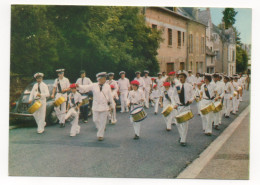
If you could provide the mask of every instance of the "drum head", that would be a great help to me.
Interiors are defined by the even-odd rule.
[[[143,107],[137,107],[131,111],[130,114],[133,115],[141,111],[142,109],[143,111]]]

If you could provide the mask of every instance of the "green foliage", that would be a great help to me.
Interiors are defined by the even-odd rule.
[[[247,53],[244,49],[243,50],[241,46],[237,45],[236,50],[236,64],[237,72],[245,72],[247,70],[248,62],[248,57]]]
[[[144,18],[140,11],[142,9],[135,7],[112,7],[82,6],[31,6],[17,5],[12,7],[11,30],[11,72],[31,76],[38,71],[44,72],[48,78],[56,77],[55,69],[60,68],[66,68],[65,76],[69,77],[72,82],[78,77],[80,69],[85,69],[90,77],[95,81],[95,74],[102,71],[113,72],[117,75],[122,70],[126,71],[129,78],[133,78],[134,71],[148,69],[153,76],[158,72],[159,68],[156,57],[158,48],[161,40],[160,32],[152,29],[146,26]]]
[[[227,28],[228,28],[234,25],[236,21],[235,17],[238,12],[235,11],[234,8],[225,8],[223,12],[222,11],[223,15],[223,19],[222,20],[224,21],[226,29]]]

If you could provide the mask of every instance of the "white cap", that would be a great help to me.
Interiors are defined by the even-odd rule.
[[[56,72],[61,73],[59,72],[64,72],[66,70],[64,69],[57,69]]]
[[[99,79],[103,77],[107,77],[107,73],[105,72],[101,72],[96,74],[97,79]]]
[[[37,78],[38,76],[43,77],[45,75],[42,73],[38,72],[34,74],[34,78]]]

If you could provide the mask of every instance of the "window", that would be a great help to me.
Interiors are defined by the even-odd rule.
[[[152,29],[157,30],[157,25],[153,24],[152,25]]]
[[[185,65],[184,62],[181,62],[180,65],[180,70],[184,70],[185,69]]]
[[[172,29],[168,28],[168,45],[170,45],[171,47],[172,43]]]
[[[167,73],[172,72],[170,71],[174,71],[174,63],[167,63]]]
[[[193,35],[191,34],[189,34],[189,53],[193,53]]]
[[[196,40],[196,53],[199,54],[199,37],[197,35]]]
[[[190,64],[189,68],[190,66],[190,70],[192,70],[192,64],[193,64],[191,60]]]
[[[183,32],[183,47],[185,44],[185,32]]]
[[[205,42],[204,37],[201,37],[201,54],[205,54]]]
[[[233,49],[232,56],[232,61],[235,61],[235,53]]]
[[[181,47],[181,31],[178,31],[178,35],[177,33],[178,39],[178,47]]]
[[[196,62],[196,72],[200,72],[198,70],[198,62]]]

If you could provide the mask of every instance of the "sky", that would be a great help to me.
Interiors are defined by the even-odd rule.
[[[236,21],[234,25],[241,34],[240,35],[242,43],[249,44],[251,44],[252,26],[252,9],[248,8],[235,8],[236,9],[234,10],[238,12],[235,18],[236,20]],[[222,10],[223,12],[224,8],[210,8],[212,21],[215,25],[217,25],[222,22],[222,16],[223,18]],[[202,8],[201,8],[202,10],[204,9]]]

